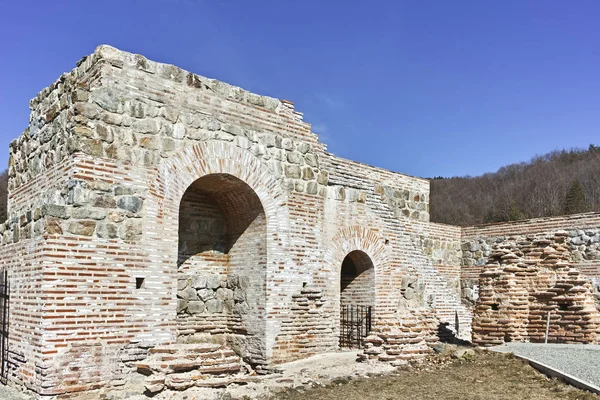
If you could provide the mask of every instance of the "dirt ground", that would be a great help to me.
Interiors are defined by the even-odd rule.
[[[508,355],[484,352],[479,353],[471,360],[450,360],[437,363],[428,363],[422,366],[409,368],[386,376],[354,380],[338,380],[328,387],[289,391],[277,394],[277,399],[284,400],[363,400],[367,399],[380,400],[424,400],[428,399],[443,400],[488,400],[492,399],[507,400],[600,400],[600,396],[576,389],[554,379],[549,379],[532,368],[526,363]]]

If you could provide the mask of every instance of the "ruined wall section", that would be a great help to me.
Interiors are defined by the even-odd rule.
[[[265,226],[265,249],[264,309],[257,309],[256,342],[237,347],[249,353],[258,369],[269,363],[287,361],[335,349],[339,332],[340,269],[344,258],[352,250],[363,250],[374,262],[376,347],[371,354],[389,362],[427,354],[438,323],[461,321],[460,335],[469,336],[469,316],[446,281],[452,270],[452,232],[434,234],[428,222],[429,182],[331,156],[290,103],[262,96],[103,45],[73,72],[76,81],[49,89],[31,119],[50,140],[42,145],[39,132],[19,138],[13,155],[11,206],[26,213],[6,226],[2,243],[15,244],[15,227],[24,227],[46,239],[34,270],[43,276],[45,290],[36,301],[44,302],[44,330],[39,337],[41,361],[34,361],[36,372],[32,388],[43,395],[61,395],[105,387],[123,387],[126,377],[154,346],[176,342],[181,331],[218,333],[236,324],[228,318],[204,328],[198,326],[209,300],[232,301],[240,307],[250,306],[247,298],[235,296],[250,285],[238,271],[204,273],[222,264],[223,259],[205,259],[196,266],[201,274],[178,275],[180,205],[185,192],[197,179],[214,174],[231,175],[248,184],[261,201],[265,217],[258,225]],[[241,243],[239,255],[257,243]],[[41,204],[27,202],[43,191]],[[180,323],[180,318],[196,317],[189,326]],[[46,117],[55,104],[58,116]],[[42,166],[29,172],[29,162]],[[179,295],[187,290],[193,298]],[[45,125],[38,124],[43,113]],[[47,160],[63,160],[53,165]]]
[[[15,370],[11,377],[18,384],[23,384],[34,392],[51,394],[64,392],[64,387],[78,390],[81,381],[89,379],[92,386],[101,381],[122,384],[119,374],[144,353],[137,347],[126,348],[134,336],[131,331],[143,332],[152,323],[130,320],[129,325],[121,323],[134,314],[149,304],[146,297],[139,303],[131,298],[135,285],[135,272],[143,269],[144,259],[139,257],[142,250],[123,242],[120,238],[130,240],[140,235],[139,215],[117,205],[131,202],[133,190],[132,180],[139,177],[137,171],[128,175],[128,169],[79,156],[68,159],[43,171],[28,182],[12,192],[14,199],[24,198],[26,202],[12,204],[25,204],[33,209],[24,214],[25,218],[10,220],[2,237],[7,250],[0,259],[8,268],[12,288],[10,306],[12,359],[10,368]],[[103,367],[112,372],[90,380],[88,370]],[[39,330],[38,326],[45,326],[50,329]],[[98,337],[104,339],[102,344],[97,342]],[[111,242],[104,239],[118,239]]]
[[[479,277],[488,263],[494,246],[498,246],[513,240],[527,240],[552,237],[557,231],[568,231],[567,245],[570,264],[589,279],[596,291],[600,291],[600,213],[586,213],[555,217],[539,218],[513,222],[492,224],[462,228],[462,265],[461,276],[463,292],[463,298],[473,305],[477,297]]]
[[[327,247],[324,236],[324,195],[328,188],[323,186],[317,194],[292,192],[288,198],[287,205],[290,215],[290,233],[289,252],[285,267],[275,270],[272,275],[275,281],[273,312],[277,317],[277,321],[272,327],[274,333],[271,345],[273,349],[273,361],[279,363],[307,357],[312,355],[335,350],[338,344],[335,328],[336,320],[332,311],[338,309],[335,300],[328,291],[334,285],[339,285],[339,271],[327,268],[323,271],[323,253]]]
[[[493,245],[488,262],[479,278],[479,298],[476,304],[473,326],[473,342],[480,345],[495,345],[511,341],[521,341],[544,342],[546,335],[546,325],[549,320],[547,341],[562,343],[595,343],[600,322],[600,314],[595,303],[592,285],[580,272],[571,265],[568,243],[569,232],[558,230],[553,235],[533,238],[514,237]]]
[[[373,321],[372,337],[368,338],[368,343],[378,343],[365,352],[365,357],[393,363],[400,364],[408,358],[418,358],[430,353],[429,344],[437,340],[436,329],[438,320],[431,306],[426,300],[427,294],[432,288],[427,285],[428,278],[423,274],[424,270],[411,257],[415,248],[409,237],[402,231],[398,220],[377,195],[367,194],[362,202],[360,196],[352,202],[351,198],[339,199],[337,188],[331,187],[325,203],[325,227],[324,231],[326,247],[325,260],[318,275],[335,281],[325,292],[326,297],[336,299],[325,313],[335,316],[335,337],[339,335],[340,308],[340,287],[339,276],[344,258],[352,251],[359,250],[365,253],[372,261],[374,268],[375,301]]]
[[[105,62],[102,68],[102,85],[91,92],[86,107],[90,109],[89,119],[95,124],[94,140],[101,139],[104,131],[110,132],[109,140],[103,140],[96,156],[115,158],[122,162],[142,165],[152,168],[159,166],[160,162],[200,143],[222,143],[239,149],[240,154],[250,154],[269,168],[279,185],[290,196],[287,202],[290,218],[289,230],[281,233],[304,239],[290,241],[285,247],[276,249],[274,257],[287,260],[283,269],[270,262],[270,282],[275,282],[267,287],[269,303],[265,312],[272,315],[268,337],[274,337],[280,330],[279,315],[290,315],[287,306],[293,294],[298,294],[303,290],[302,282],[306,282],[317,264],[320,252],[320,233],[312,228],[313,221],[318,221],[324,188],[329,174],[319,165],[323,147],[290,103],[251,94],[240,89],[186,72],[173,66],[151,62],[142,57],[104,48]],[[330,342],[318,348],[332,348]],[[234,159],[242,165],[246,159]],[[265,344],[266,352],[274,346]],[[246,175],[242,168],[238,173]]]
[[[20,213],[31,200],[28,196],[23,195],[31,186],[35,187],[34,179],[39,176],[45,171],[55,168],[68,159],[69,155],[74,152],[74,142],[70,140],[78,118],[77,102],[86,101],[90,81],[94,80],[97,74],[96,63],[98,56],[94,55],[83,60],[71,72],[63,74],[60,78],[51,85],[40,92],[35,98],[30,101],[30,110],[29,125],[21,136],[11,142],[10,146],[9,169],[9,190],[8,207],[13,214],[11,218]]]
[[[174,66],[150,61],[141,56],[123,52],[107,46],[101,46],[95,53],[101,55],[100,78],[92,87],[88,99],[81,107],[90,131],[78,138],[82,151],[97,157],[104,157],[148,167],[157,167],[160,160],[196,143],[213,140],[227,142],[250,152],[268,165],[279,178],[286,179],[281,183],[289,190],[317,192],[318,182],[326,179],[326,173],[319,170],[318,152],[324,147],[310,130],[310,126],[302,121],[301,114],[294,111],[292,103],[254,94],[218,81],[202,77]]]
[[[49,267],[53,256],[62,257],[50,243],[51,235],[63,233],[63,223],[68,217],[66,204],[73,204],[77,198],[73,186],[69,185],[77,171],[77,160],[67,159],[39,171],[37,175],[26,175],[29,181],[17,187],[13,186],[10,193],[9,220],[0,226],[0,270],[6,268],[11,286],[9,310],[10,326],[8,370],[10,383],[20,385],[39,393],[54,365],[50,361],[59,351],[52,345],[48,345],[46,331],[38,329],[42,326],[50,326],[60,319],[58,314],[52,314],[56,310],[74,311],[71,301],[64,302],[66,293],[57,288],[52,287],[51,281],[63,281],[72,274],[67,269],[55,270]],[[69,227],[64,224],[64,232],[68,235]]]
[[[464,338],[470,338],[470,313],[461,303],[456,291],[448,286],[445,276],[432,265],[433,258],[425,255],[421,238],[430,234],[426,201],[429,191],[428,181],[367,166],[331,156],[326,162],[330,173],[330,182],[325,203],[325,218],[324,239],[327,246],[326,261],[321,270],[334,276],[338,274],[345,256],[352,250],[362,250],[372,258],[375,268],[375,285],[376,299],[373,335],[369,340],[369,347],[364,357],[400,364],[411,358],[423,356],[430,351],[429,344],[438,340],[438,330],[451,324],[450,329],[458,328],[459,332],[449,332]],[[400,198],[406,190],[413,198],[413,203],[403,205],[411,208],[409,213],[398,212],[394,202],[389,201],[390,196]],[[448,242],[455,242],[460,234],[456,230],[448,234]],[[339,296],[339,286],[327,290],[328,296]],[[333,313],[339,321],[339,310],[331,309]],[[453,259],[455,273],[460,270]],[[454,324],[457,318],[461,324]],[[449,251],[446,257],[451,258]]]

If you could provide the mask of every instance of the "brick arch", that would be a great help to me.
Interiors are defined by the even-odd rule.
[[[377,283],[381,278],[382,269],[390,263],[391,257],[390,250],[385,246],[384,241],[375,230],[359,226],[350,226],[339,230],[334,237],[330,240],[327,250],[324,255],[324,262],[328,266],[330,271],[334,271],[336,284],[331,288],[330,297],[336,299],[336,304],[339,303],[340,293],[340,286],[339,277],[343,262],[347,255],[354,251],[361,251],[369,257],[373,265],[375,277],[374,281],[375,287],[375,298],[377,304]]]
[[[332,238],[325,254],[325,262],[332,266],[332,270],[339,273],[343,261],[346,256],[353,251],[359,250],[366,254],[370,258],[373,263],[376,273],[383,265],[387,263],[390,257],[389,251],[385,246],[383,240],[375,230],[359,226],[351,226],[339,230],[336,235]]]
[[[242,149],[230,143],[218,141],[210,142],[204,142],[185,148],[175,155],[161,162],[158,168],[158,173],[150,189],[151,193],[160,198],[159,205],[163,208],[158,212],[164,212],[163,217],[170,218],[174,210],[178,211],[179,203],[188,187],[198,179],[211,174],[229,174],[239,179],[248,185],[257,195],[261,202],[270,223],[279,223],[280,229],[285,227],[280,225],[288,220],[282,211],[288,197],[281,188],[273,172],[255,156],[251,152]],[[172,202],[176,202],[176,207],[171,207]]]
[[[160,292],[160,298],[155,299],[162,302],[165,311],[156,321],[157,326],[164,327],[169,333],[171,340],[175,340],[176,320],[176,293],[180,204],[184,194],[191,184],[204,177],[215,174],[231,175],[248,185],[254,192],[262,204],[266,220],[266,279],[265,286],[267,302],[265,316],[270,315],[272,306],[269,302],[269,293],[274,288],[269,284],[272,272],[287,266],[283,249],[287,248],[290,223],[287,205],[288,194],[281,188],[278,178],[270,168],[250,152],[227,142],[207,141],[185,148],[169,158],[162,160],[150,179],[148,194],[145,201],[146,223],[141,243],[149,252],[149,263],[160,267],[162,271],[161,275],[153,276],[146,286]],[[267,326],[272,321],[267,320]]]

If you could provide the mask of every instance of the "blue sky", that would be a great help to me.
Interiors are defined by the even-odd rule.
[[[334,154],[412,175],[427,177],[435,176],[476,175],[556,149],[600,145],[600,2],[596,1],[352,1],[262,1],[225,0],[215,1],[172,0],[70,1],[0,1],[0,167],[7,165],[9,143],[28,125],[28,101],[97,46],[104,43],[242,87],[257,93],[292,100]]]

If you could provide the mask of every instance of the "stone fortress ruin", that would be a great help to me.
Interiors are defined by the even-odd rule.
[[[4,380],[42,398],[102,397],[141,377],[148,393],[199,386],[220,386],[243,380],[251,374],[268,374],[277,364],[337,350],[354,306],[368,310],[370,322],[360,357],[398,364],[430,354],[432,345],[442,340],[464,340],[486,346],[513,340],[544,341],[546,316],[551,315],[550,341],[595,343],[600,322],[595,294],[600,265],[600,214],[587,214],[463,228],[429,222],[429,181],[339,158],[328,152],[291,102],[263,96],[107,46],[102,46],[32,100],[29,128],[10,145],[8,221],[0,226],[0,268],[7,272],[2,368]]]

